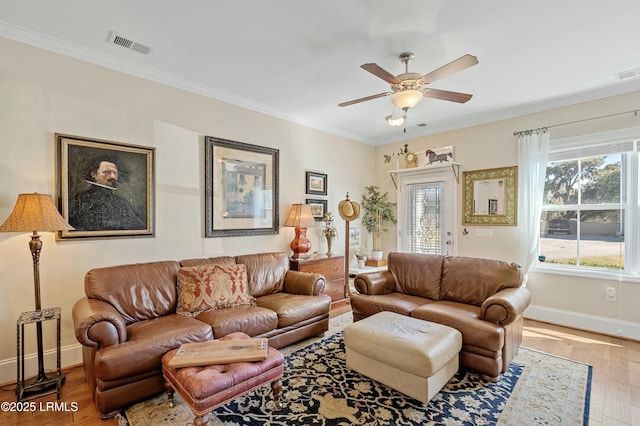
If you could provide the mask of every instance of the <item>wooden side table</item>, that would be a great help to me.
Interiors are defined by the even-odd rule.
[[[290,258],[290,268],[297,271],[318,273],[324,275],[326,282],[325,288],[323,293],[332,297],[331,309],[333,309],[346,305],[348,300],[345,286],[344,255],[319,255],[316,257],[302,259]]]

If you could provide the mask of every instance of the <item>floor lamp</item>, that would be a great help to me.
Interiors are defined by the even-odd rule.
[[[33,193],[34,194],[19,194],[12,213],[0,227],[0,232],[32,232],[31,239],[29,245],[33,261],[34,286],[35,298],[35,311],[41,311],[41,303],[39,261],[42,244],[38,231],[54,232],[73,229],[58,212],[49,195]],[[42,325],[39,321],[36,325],[37,343],[38,375],[28,380],[28,387],[32,393],[38,393],[56,385],[59,379],[51,377],[45,373],[42,334]]]

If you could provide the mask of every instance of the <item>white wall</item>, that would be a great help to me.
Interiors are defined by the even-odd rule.
[[[534,114],[420,138],[410,139],[400,143],[378,147],[376,151],[376,180],[384,191],[388,191],[392,199],[396,200],[396,191],[386,170],[397,166],[383,163],[383,154],[395,153],[407,142],[411,151],[422,153],[426,150],[450,145],[454,147],[455,161],[459,163],[461,183],[464,171],[511,166],[517,165],[517,139],[512,132],[570,122],[635,110],[640,104],[640,91],[630,94],[617,96]],[[628,282],[594,277],[557,275],[531,272],[527,283],[532,295],[532,304],[525,314],[531,318],[640,340],[640,311],[637,307],[640,296],[640,282]],[[493,236],[489,238],[476,236],[477,226],[462,225],[462,209],[457,216],[458,255],[485,257],[522,262],[521,251],[518,242],[518,228],[513,226],[481,227],[491,229]],[[582,123],[551,128],[550,135],[552,139],[640,126],[640,116],[626,115],[590,121]],[[384,252],[395,250],[397,229],[391,224],[389,233],[382,236]],[[617,290],[617,302],[605,302],[605,289],[611,286]],[[459,186],[459,206],[462,206],[463,187],[462,182]],[[464,228],[469,232],[464,235]]]
[[[354,171],[353,157],[361,164],[374,164],[374,147],[348,140],[258,113],[147,81],[5,39],[0,39],[0,112],[0,222],[8,217],[19,193],[34,192],[56,195],[54,132],[156,147],[156,237],[57,242],[52,233],[44,233],[40,269],[43,307],[61,306],[62,310],[63,366],[81,362],[73,328],[71,313],[74,302],[84,295],[83,276],[92,267],[158,260],[288,250],[294,229],[281,227],[279,235],[224,238],[204,238],[203,137],[208,135],[280,149],[280,222],[282,226],[292,202],[305,202],[305,171],[328,173],[328,194],[327,199],[330,210],[336,212],[337,204],[349,191],[354,199],[360,199],[363,188],[374,180],[374,171],[369,166]],[[28,246],[29,234],[0,234],[0,342],[0,383],[15,380],[16,320],[20,312],[34,310],[32,262]],[[55,346],[55,330],[45,323],[45,349],[48,355]],[[344,244],[344,222],[336,215],[340,238],[333,250],[340,253]],[[35,333],[28,329],[26,353],[35,353]],[[312,243],[317,243],[317,232],[310,231]]]

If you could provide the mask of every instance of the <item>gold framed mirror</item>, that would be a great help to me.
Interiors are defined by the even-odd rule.
[[[463,182],[464,206],[463,225],[517,226],[517,177],[518,173],[517,166],[507,167],[463,172]]]

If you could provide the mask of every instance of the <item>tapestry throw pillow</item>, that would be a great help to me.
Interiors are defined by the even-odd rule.
[[[178,305],[176,311],[179,314],[194,317],[200,313],[224,307],[229,307],[246,304],[252,304],[256,301],[249,293],[248,289],[246,267],[243,263],[235,265],[205,265],[180,268],[178,275]]]

